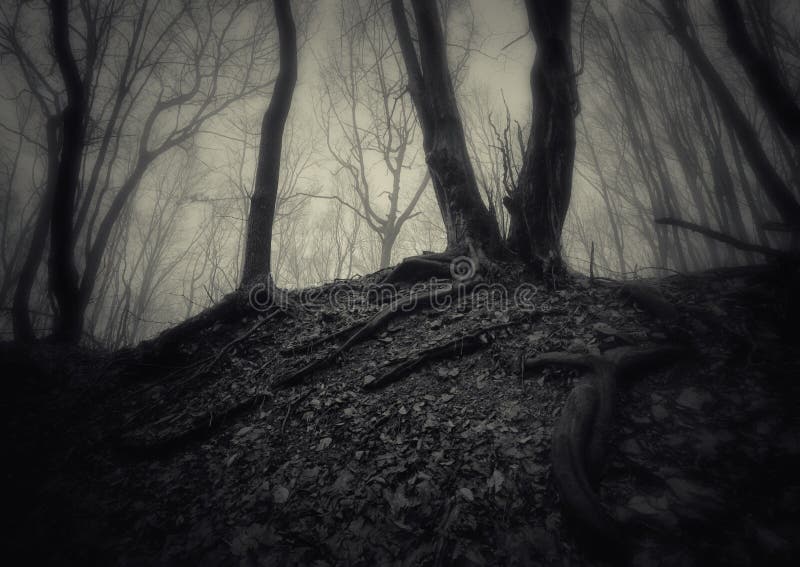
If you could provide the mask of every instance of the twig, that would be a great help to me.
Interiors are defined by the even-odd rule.
[[[217,362],[221,359],[223,355],[234,347],[248,338],[258,329],[275,315],[281,311],[277,309],[256,323],[244,333],[222,347],[208,364],[198,369],[192,374],[178,382],[179,384],[193,379],[203,373],[210,371]]]
[[[305,391],[299,394],[292,399],[287,403],[287,410],[285,415],[282,421],[280,432],[281,435],[284,435],[285,427],[292,410],[295,405],[310,395],[311,391],[310,388]]]

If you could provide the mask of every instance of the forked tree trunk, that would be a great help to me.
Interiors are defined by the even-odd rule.
[[[509,244],[522,258],[540,272],[561,269],[561,233],[570,202],[575,148],[575,119],[577,112],[577,89],[571,50],[570,30],[571,18],[571,1],[526,0],[528,19],[537,47],[536,55],[531,73],[531,86],[533,102],[532,126],[517,185],[505,203],[510,215]]]
[[[242,286],[258,281],[267,281],[270,273],[272,231],[278,188],[283,133],[289,112],[297,77],[297,49],[296,30],[291,10],[290,0],[274,0],[275,17],[279,34],[280,58],[280,67],[273,94],[262,122],[259,154],[256,175],[247,226],[243,268],[241,282]]]
[[[392,14],[407,73],[410,91],[421,126],[426,159],[446,231],[448,252],[459,253],[471,252],[480,256],[495,257],[502,254],[503,246],[497,222],[481,199],[478,186],[467,148],[463,127],[447,62],[446,47],[437,3],[429,0],[411,0],[419,45],[419,52],[415,49],[402,0],[391,0]]]
[[[73,227],[75,203],[79,185],[82,156],[85,143],[87,110],[87,94],[70,43],[69,4],[68,0],[52,0],[50,6],[52,25],[52,39],[55,56],[67,95],[67,104],[62,114],[62,132],[61,149],[56,177],[51,211],[49,272],[50,286],[57,305],[57,310],[54,335],[57,340],[75,342],[79,340],[82,331],[83,311],[80,307],[79,277],[74,258],[75,238]]]

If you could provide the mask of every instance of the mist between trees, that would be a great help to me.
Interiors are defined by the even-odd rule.
[[[55,316],[74,304],[82,320],[78,330],[84,339],[112,347],[135,343],[211,305],[239,286],[264,113],[275,92],[282,60],[273,2],[215,0],[199,3],[174,0],[5,2],[0,13],[2,231],[0,237],[2,332],[29,339],[60,331]],[[686,271],[761,261],[791,248],[800,222],[799,110],[800,28],[797,5],[792,0],[720,2],[575,0],[569,18],[577,95],[566,85],[557,100],[568,98],[576,114],[572,193],[563,232],[552,235],[570,269],[615,278],[632,278],[654,269]],[[271,275],[280,287],[299,288],[385,269],[407,256],[448,248],[445,224],[427,166],[422,123],[389,4],[369,0],[291,3],[299,75],[279,151],[280,171],[272,232]],[[539,84],[525,2],[443,0],[437,10],[466,145],[481,196],[502,237],[514,242],[508,204],[526,173],[526,151],[545,150],[531,133],[532,116],[553,109],[530,107]],[[73,192],[54,191],[55,179],[72,179]],[[416,26],[411,25],[411,45],[419,46]]]

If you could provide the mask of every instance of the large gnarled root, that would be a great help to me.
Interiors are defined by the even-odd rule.
[[[390,284],[419,282],[429,279],[438,278],[445,279],[451,277],[451,263],[455,256],[447,254],[429,254],[427,255],[410,257],[405,259],[399,264],[382,280],[381,284]]]
[[[441,253],[430,253],[406,258],[399,264],[382,280],[381,284],[390,285],[401,283],[408,283],[421,282],[436,279],[450,279],[462,283],[472,281],[480,269],[491,267],[492,261],[481,251],[469,246],[469,249],[458,250]]]
[[[617,385],[621,376],[635,372],[641,372],[645,367],[664,362],[684,353],[683,349],[668,345],[641,348],[625,347],[610,350],[601,355],[554,352],[531,357],[524,361],[524,369],[529,370],[551,365],[575,366],[589,370],[592,374],[570,392],[553,432],[552,445],[553,473],[566,515],[576,526],[578,534],[598,552],[612,556],[624,555],[630,549],[630,543],[621,525],[604,510],[594,487],[599,480],[604,457],[605,441],[611,426]]]

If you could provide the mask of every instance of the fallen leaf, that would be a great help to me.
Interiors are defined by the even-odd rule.
[[[503,473],[497,469],[495,469],[491,477],[487,481],[487,486],[491,491],[492,489],[495,493],[499,492],[505,479]]]
[[[289,491],[286,487],[282,486],[278,486],[273,489],[273,499],[275,503],[279,504],[283,504],[287,502],[289,497]]]
[[[346,491],[350,482],[354,477],[352,473],[346,469],[340,473],[333,485],[333,490],[338,492],[342,492]]]
[[[473,502],[474,501],[474,497],[473,493],[469,488],[463,487],[459,488],[458,492],[465,500],[469,502]]]

